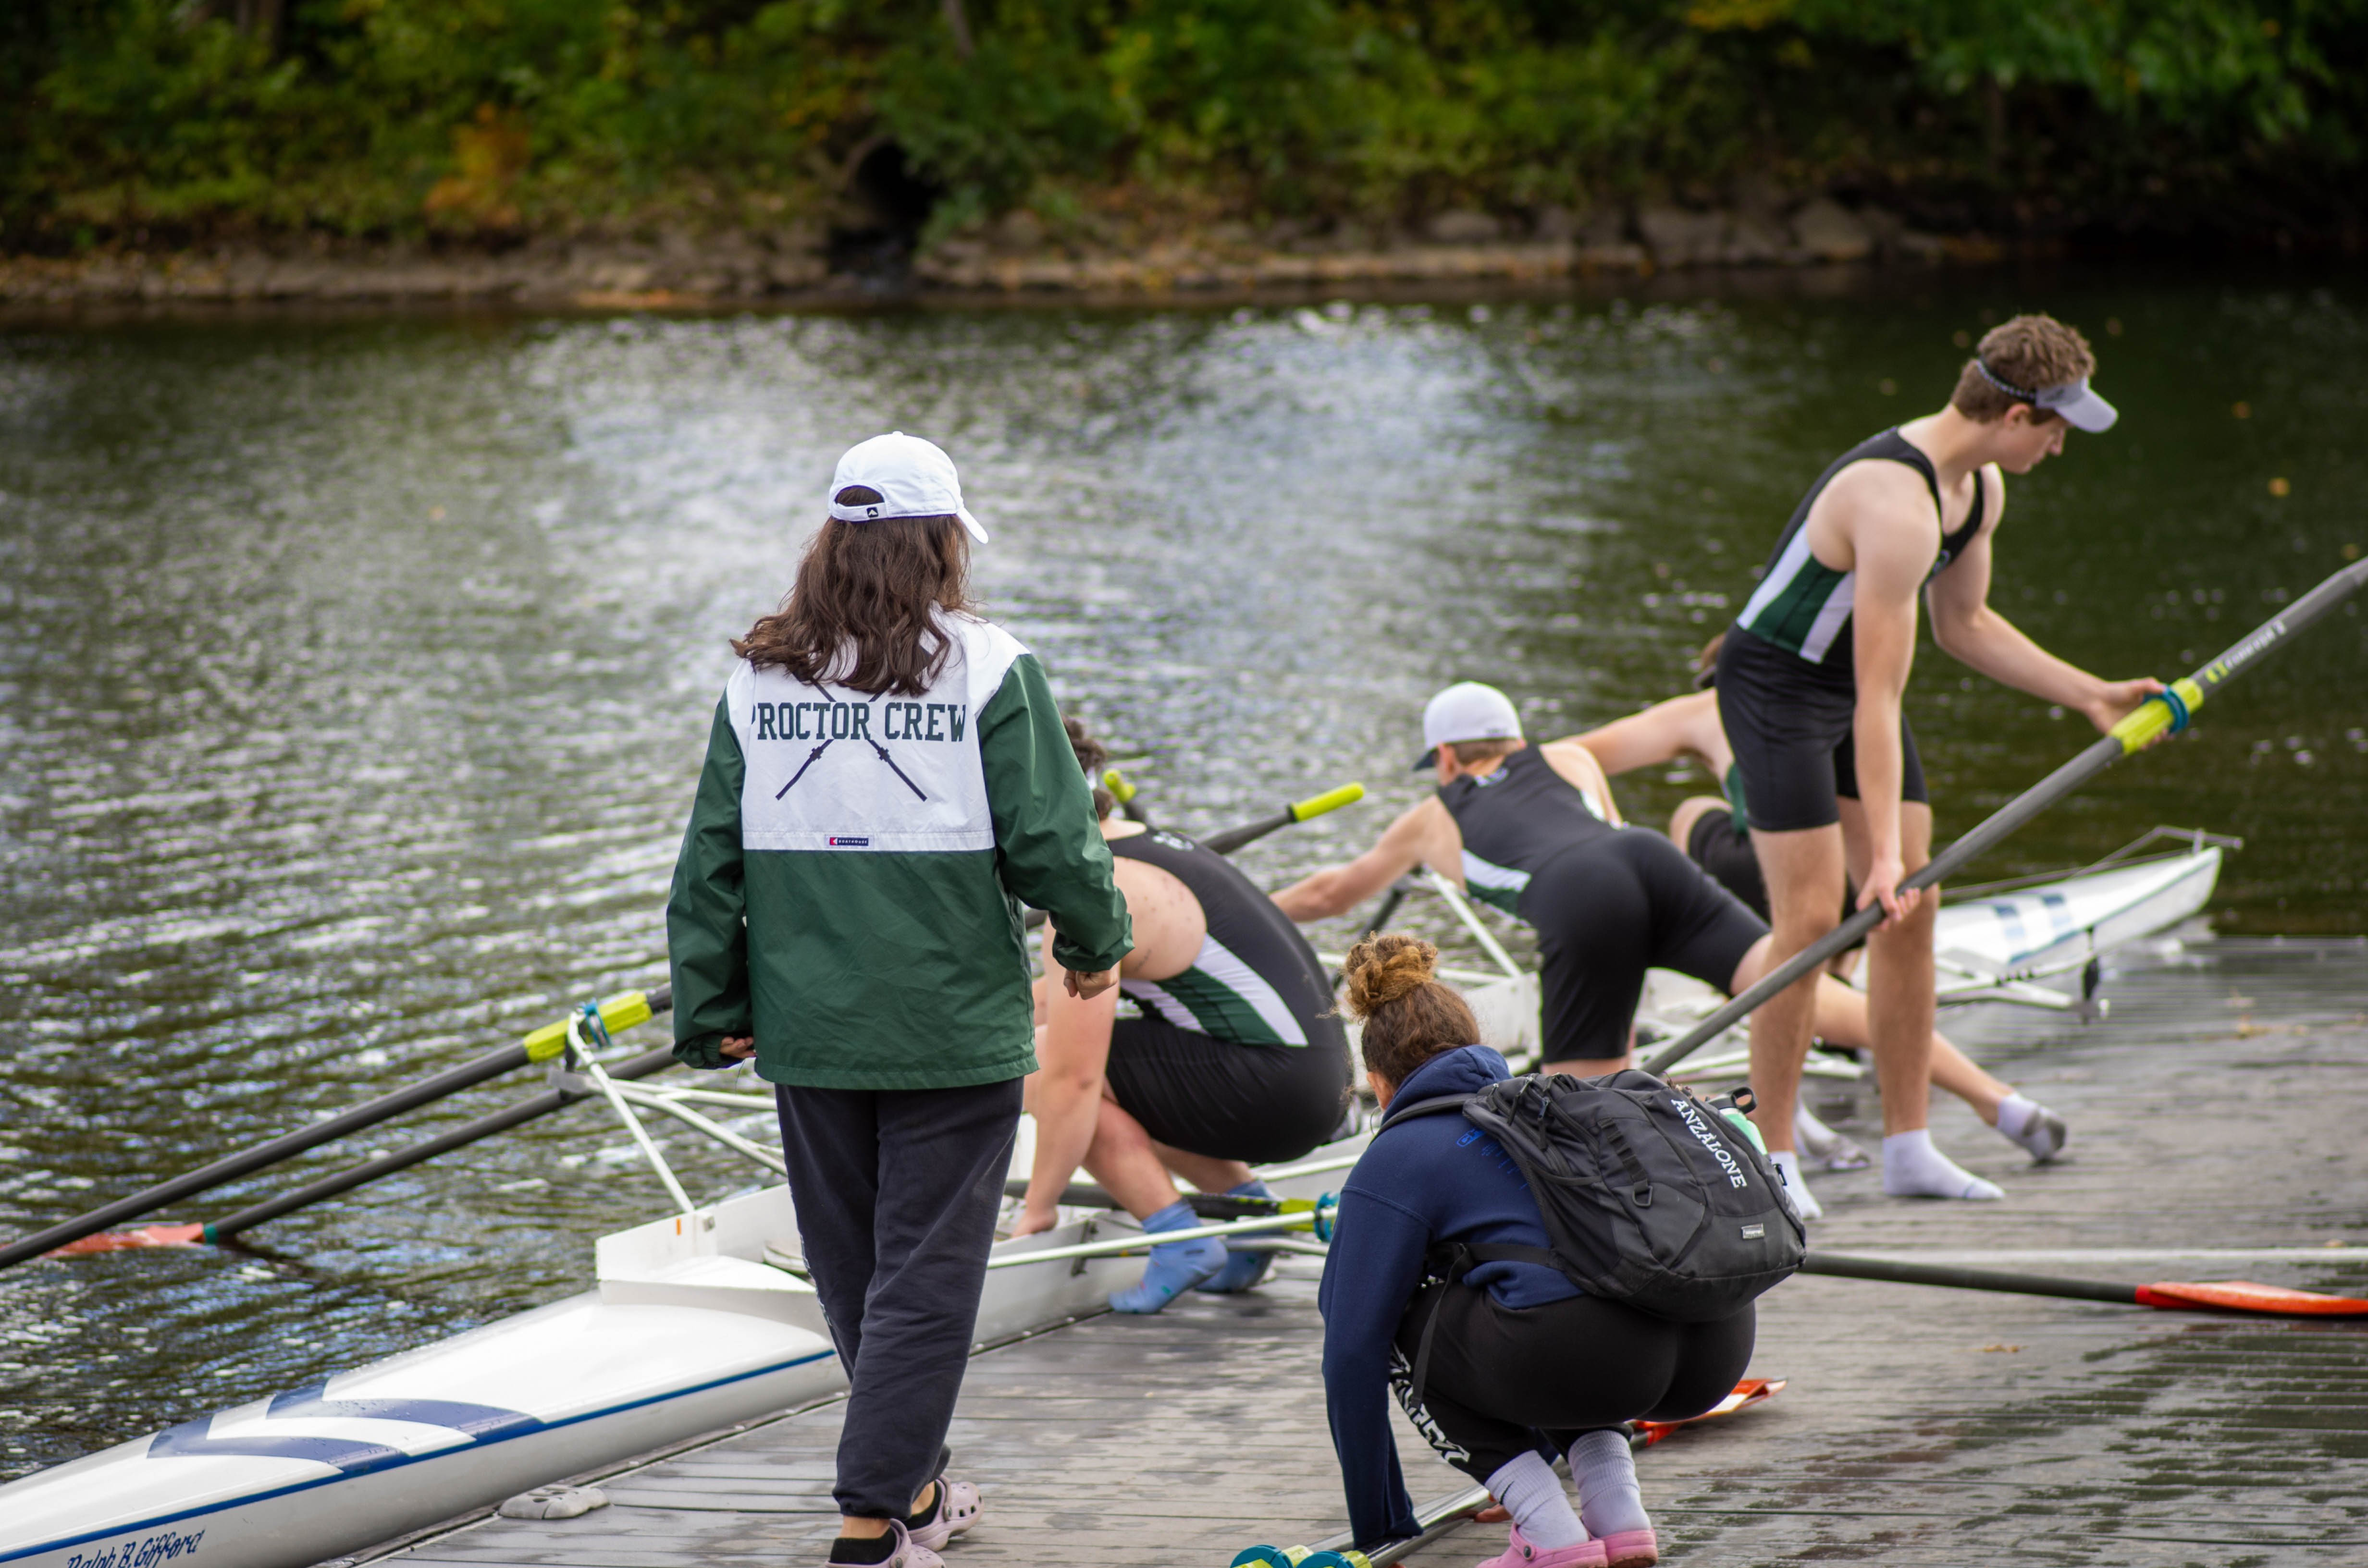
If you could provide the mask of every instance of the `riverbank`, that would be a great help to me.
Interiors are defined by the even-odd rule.
[[[128,304],[473,301],[591,309],[684,307],[760,301],[789,303],[885,297],[1143,294],[1402,283],[1640,277],[1683,269],[1984,265],[2061,244],[1920,232],[1878,206],[1852,208],[1823,196],[1789,211],[1659,207],[1575,223],[1549,213],[1522,232],[1481,211],[1444,211],[1417,232],[1378,238],[1350,228],[1307,235],[1282,224],[1263,233],[1224,224],[1128,248],[1052,244],[1029,213],[1017,213],[981,235],[948,241],[913,256],[868,255],[835,265],[829,238],[814,231],[674,233],[654,241],[598,236],[539,239],[508,247],[249,243],[181,251],[103,250],[73,258],[22,256],[0,259],[0,303],[40,307]]]

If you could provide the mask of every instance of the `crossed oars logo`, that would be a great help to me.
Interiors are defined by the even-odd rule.
[[[899,767],[887,748],[880,742],[871,738],[868,731],[861,737],[919,800],[926,801],[929,798]],[[834,742],[834,738],[825,738],[812,748],[806,759],[776,794],[776,801],[783,799]],[[833,705],[853,708],[854,704],[838,704],[834,701]]]

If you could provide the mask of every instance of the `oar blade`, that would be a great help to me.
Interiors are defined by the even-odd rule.
[[[2136,1287],[2136,1300],[2142,1305],[2170,1310],[2209,1309],[2283,1316],[2368,1316],[2368,1300],[2237,1280],[2211,1282],[2162,1282]]]
[[[1789,1380],[1747,1379],[1738,1382],[1734,1390],[1711,1409],[1683,1420],[1665,1422],[1639,1421],[1633,1423],[1635,1439],[1644,1447],[1655,1446],[1680,1428],[1729,1415],[1771,1398],[1786,1387]]]
[[[160,1247],[197,1246],[206,1244],[205,1227],[202,1223],[179,1224],[156,1223],[118,1232],[104,1232],[87,1235],[51,1250],[43,1256],[53,1257],[82,1256]]]

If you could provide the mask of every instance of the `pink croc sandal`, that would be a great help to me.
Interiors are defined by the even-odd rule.
[[[1508,1548],[1504,1553],[1478,1564],[1474,1568],[1605,1568],[1606,1559],[1602,1542],[1588,1540],[1561,1549],[1542,1549],[1526,1540],[1517,1523],[1509,1527]]]
[[[1606,1568],[1645,1568],[1658,1562],[1657,1542],[1654,1530],[1649,1528],[1615,1533],[1600,1539],[1594,1543],[1604,1551]]]

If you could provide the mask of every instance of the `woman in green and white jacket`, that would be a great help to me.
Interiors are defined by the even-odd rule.
[[[932,1568],[936,1547],[976,1519],[976,1488],[945,1478],[943,1441],[962,1380],[1032,1054],[1032,1011],[1020,901],[1050,911],[1061,937],[1053,955],[1072,994],[1093,995],[1113,985],[1132,932],[1092,803],[1040,665],[1018,641],[977,616],[967,598],[968,540],[988,537],[963,506],[952,461],[933,444],[897,433],[860,443],[839,460],[828,511],[784,606],[733,645],[741,657],[719,705],[667,910],[677,1057],[711,1069],[750,1055],[775,1092],[804,1253],[851,1385],[834,1491],[844,1518],[829,1562]]]

